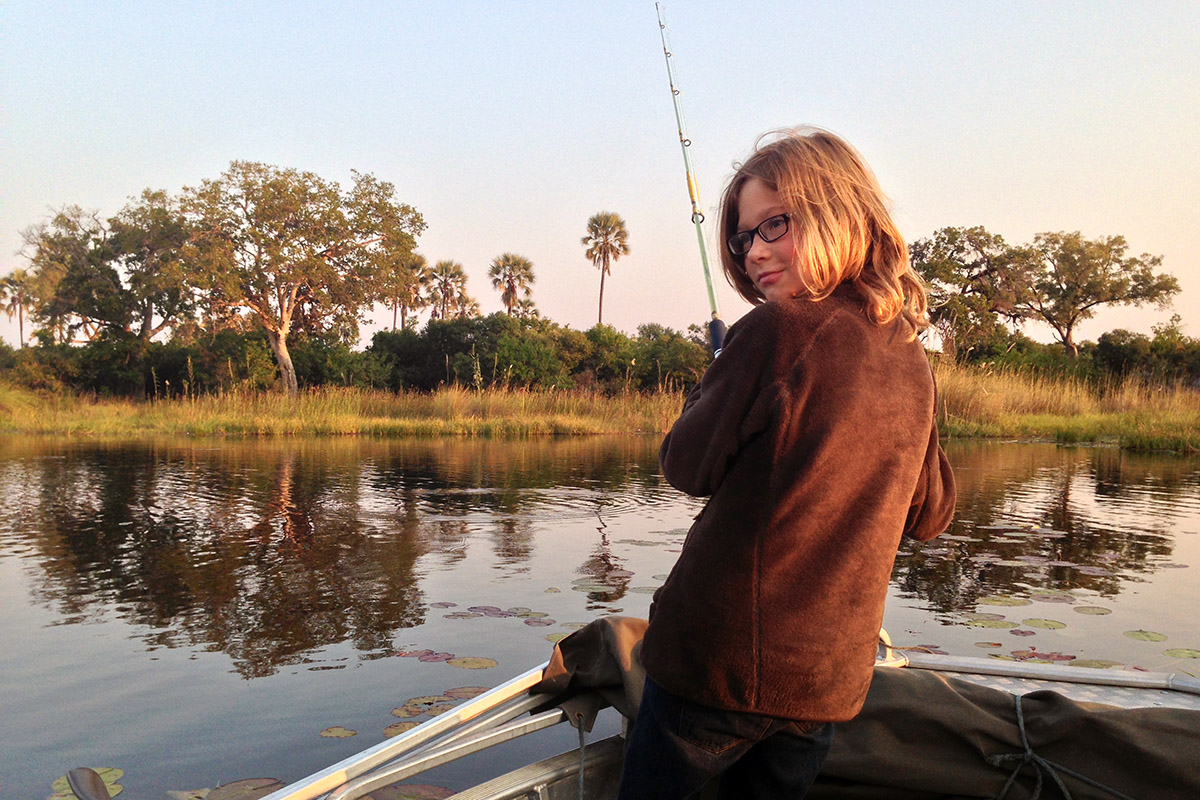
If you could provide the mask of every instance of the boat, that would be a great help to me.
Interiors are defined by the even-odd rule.
[[[875,677],[863,712],[852,722],[839,724],[834,748],[809,796],[813,798],[1036,797],[1051,784],[1065,798],[1181,798],[1200,795],[1200,680],[1184,675],[1108,670],[946,655],[895,648],[882,630]],[[597,621],[557,645],[551,659],[403,734],[268,794],[263,800],[354,800],[504,742],[567,723],[577,726],[570,748],[455,793],[450,800],[611,800],[616,793],[629,723],[642,677],[635,658],[645,621],[610,616]],[[586,736],[599,709],[610,704],[623,713],[621,732],[588,742]],[[70,786],[82,800],[90,800],[88,769],[69,772]]]

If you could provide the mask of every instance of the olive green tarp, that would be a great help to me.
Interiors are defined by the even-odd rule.
[[[1042,799],[1069,797],[1073,800],[1097,800],[1126,797],[1142,800],[1192,800],[1200,796],[1200,712],[1169,708],[1128,709],[1074,701],[1051,691],[1036,691],[1019,698],[1023,725],[1018,725],[1017,698],[1012,694],[917,669],[878,667],[862,713],[852,721],[836,725],[834,745],[809,798],[829,799],[914,800],[918,798],[1033,798],[1039,787]],[[645,620],[606,616],[558,643],[542,683],[533,690],[557,694],[599,689],[605,699],[627,715],[635,711],[644,674],[636,659]],[[588,729],[597,708],[584,703],[573,708]]]

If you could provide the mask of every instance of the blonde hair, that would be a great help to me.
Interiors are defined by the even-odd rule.
[[[788,212],[803,284],[814,302],[826,298],[842,283],[850,280],[865,300],[864,312],[874,323],[884,325],[901,316],[912,328],[910,340],[929,324],[925,286],[910,265],[906,245],[888,210],[887,199],[873,173],[853,147],[830,132],[815,128],[797,128],[772,132],[760,137],[749,160],[737,167],[721,198],[719,221],[721,263],[728,281],[743,298],[756,305],[766,301],[744,270],[744,256],[732,255],[725,242],[738,231],[738,199],[746,182],[756,177],[781,195]]]

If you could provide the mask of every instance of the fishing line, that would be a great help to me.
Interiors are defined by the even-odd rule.
[[[709,338],[715,357],[721,353],[726,329],[725,323],[721,320],[718,303],[713,283],[702,225],[705,218],[700,205],[698,186],[690,154],[691,141],[685,132],[685,126],[680,99],[681,94],[674,66],[674,56],[669,46],[667,29],[661,4],[655,3],[656,10],[676,121],[684,161],[691,208],[691,218],[696,230],[711,313],[711,319],[708,325]]]

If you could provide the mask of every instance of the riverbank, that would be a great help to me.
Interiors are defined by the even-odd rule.
[[[1185,386],[1148,386],[1134,379],[1098,386],[1076,379],[1009,372],[939,363],[934,368],[939,390],[938,421],[941,432],[948,437],[1033,439],[1069,443],[1108,444],[1131,450],[1160,450],[1187,453],[1200,453],[1200,392]]]
[[[629,393],[611,396],[596,392],[475,391],[451,386],[430,394],[393,394],[382,391],[350,389],[307,390],[294,400],[277,393],[242,393],[144,402],[34,393],[0,384],[0,432],[68,436],[132,436],[153,435],[214,436],[366,435],[377,436],[473,436],[516,437],[545,435],[660,434],[667,430],[681,408],[682,396],[677,392]],[[1133,381],[1098,387],[1074,380],[939,364],[935,366],[939,388],[938,421],[941,432],[948,437],[1025,439],[1115,445],[1129,449],[1200,453],[1200,392],[1185,387],[1149,388]]]

